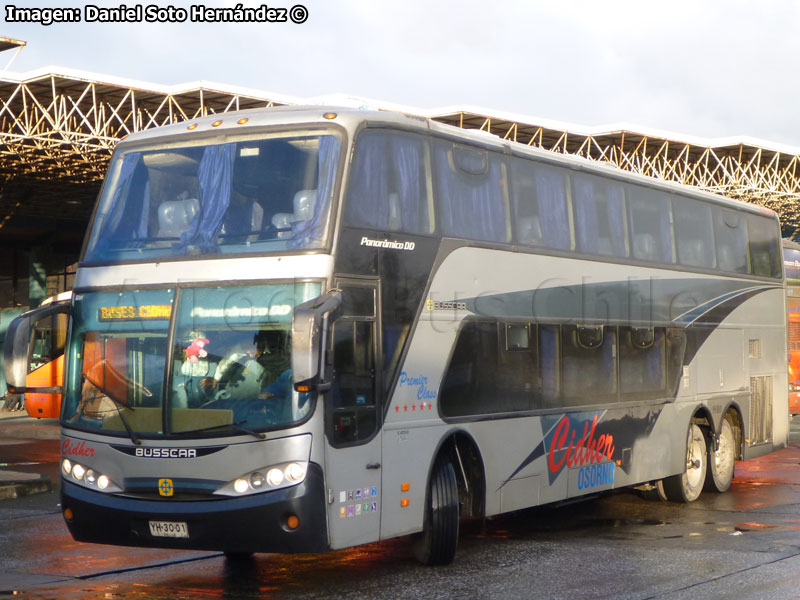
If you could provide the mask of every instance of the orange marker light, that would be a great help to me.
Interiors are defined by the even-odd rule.
[[[198,123],[194,123],[187,126],[187,129],[191,131],[197,128],[198,127]]]
[[[250,120],[247,118],[242,118],[237,121],[237,124],[241,125],[245,124]]]
[[[214,121],[211,125],[213,127],[217,127],[222,124],[222,120],[216,120],[218,121]]]
[[[299,518],[295,515],[290,515],[287,519],[287,524],[288,528],[293,530],[298,528],[299,526]]]
[[[404,498],[402,499],[401,500],[401,507],[408,507],[410,503],[410,501],[408,498]]]
[[[72,521],[74,515],[73,514],[72,510],[69,508],[65,508],[63,512],[64,518],[68,521]]]
[[[331,120],[331,119],[335,119],[337,117],[337,113],[332,112],[328,112],[328,113],[323,114],[323,118]]]
[[[301,392],[309,392],[310,390],[310,386],[305,384],[301,385],[298,385],[295,387],[296,391]]]
[[[409,482],[405,482],[401,484],[401,491],[404,492],[408,492],[410,489],[410,484]]]

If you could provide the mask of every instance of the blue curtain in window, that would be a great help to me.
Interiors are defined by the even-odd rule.
[[[118,229],[128,208],[124,201],[130,189],[130,184],[141,157],[140,153],[129,153],[123,158],[115,190],[107,214],[107,218],[100,234],[95,251],[96,256],[102,256],[114,238],[118,238],[121,233]]]
[[[475,174],[456,170],[456,162],[451,155],[457,151],[451,144],[439,143],[435,155],[435,163],[437,190],[442,228],[445,235],[480,240],[499,242],[507,242],[507,226],[505,206],[502,187],[501,162],[489,155],[487,172],[483,174]]]
[[[103,232],[107,235],[116,230],[119,226],[126,208],[122,202],[123,194],[127,196],[130,182],[139,163],[141,155],[138,153],[130,153],[125,156],[122,162],[116,187],[108,213],[109,220]]]
[[[548,247],[558,249],[570,249],[569,223],[566,200],[566,181],[564,171],[560,169],[539,167],[536,170],[536,191],[539,202],[539,212],[544,244]]]
[[[573,178],[573,183],[576,235],[579,250],[591,253],[608,254],[609,249],[601,247],[598,243],[599,237],[599,224],[601,220],[607,220],[610,234],[610,252],[616,256],[626,256],[623,202],[623,192],[621,186],[600,186],[598,181],[585,176],[578,175]],[[600,193],[608,202],[599,203],[596,194]]]
[[[150,186],[148,181],[145,185],[142,204],[142,211],[140,217],[138,228],[133,233],[133,240],[129,247],[134,248],[139,248],[145,245],[145,241],[149,234],[150,198]]]
[[[403,230],[412,233],[418,232],[423,233],[429,232],[427,219],[423,219],[423,211],[427,209],[427,204],[420,196],[420,181],[425,179],[419,169],[422,162],[423,147],[419,140],[405,137],[395,138],[395,155],[399,192],[400,206],[402,216]]]
[[[424,141],[406,135],[386,132],[364,133],[356,145],[356,157],[352,173],[347,208],[347,219],[350,224],[381,229],[397,229],[398,225],[392,222],[390,194],[396,194],[398,202],[393,208],[400,212],[401,229],[409,233],[428,232],[428,222],[423,212],[427,205],[420,196],[420,181],[424,178],[420,168]]]
[[[622,186],[612,186],[607,191],[608,196],[609,222],[612,235],[612,249],[615,256],[627,256],[625,227],[624,220],[624,196]]]
[[[333,136],[320,136],[319,141],[318,164],[318,179],[316,201],[314,216],[309,220],[295,222],[292,226],[293,236],[288,242],[289,248],[308,248],[321,247],[324,243],[335,179],[339,153],[339,139]]]
[[[237,144],[225,144],[206,147],[198,169],[198,180],[200,209],[193,219],[188,230],[181,235],[181,239],[175,248],[180,252],[185,252],[189,245],[194,245],[204,251],[212,251],[216,246],[216,238],[229,205],[234,162]]]
[[[598,223],[597,206],[594,195],[595,191],[594,181],[586,177],[576,176],[573,180],[576,236],[579,250],[590,253],[598,253]]]
[[[377,228],[385,228],[388,222],[388,172],[391,159],[389,152],[389,136],[385,135],[365,133],[356,143],[356,157],[351,174],[351,179],[347,207],[347,218],[349,223],[354,225]]]

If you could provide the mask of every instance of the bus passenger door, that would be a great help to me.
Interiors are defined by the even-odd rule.
[[[326,429],[325,464],[328,499],[328,517],[330,540],[333,548],[342,548],[378,540],[380,532],[381,476],[381,451],[380,424],[382,415],[380,393],[378,302],[379,288],[372,280],[340,280],[335,283],[342,292],[342,315],[332,326],[329,360],[333,373],[331,390],[326,394],[325,405]]]

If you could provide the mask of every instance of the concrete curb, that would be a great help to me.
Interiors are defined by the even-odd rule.
[[[0,500],[9,499],[13,499],[43,493],[47,493],[52,491],[52,484],[49,477],[42,475],[26,481],[4,481],[0,480]]]

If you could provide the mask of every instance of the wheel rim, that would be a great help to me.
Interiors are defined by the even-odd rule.
[[[728,421],[725,421],[720,434],[718,447],[714,454],[714,466],[716,474],[723,480],[727,480],[734,467],[734,440],[733,431]]]
[[[687,482],[692,489],[702,485],[705,474],[703,467],[703,462],[705,459],[705,446],[701,431],[695,426],[690,428],[690,435],[687,459],[687,465],[686,476]]]

